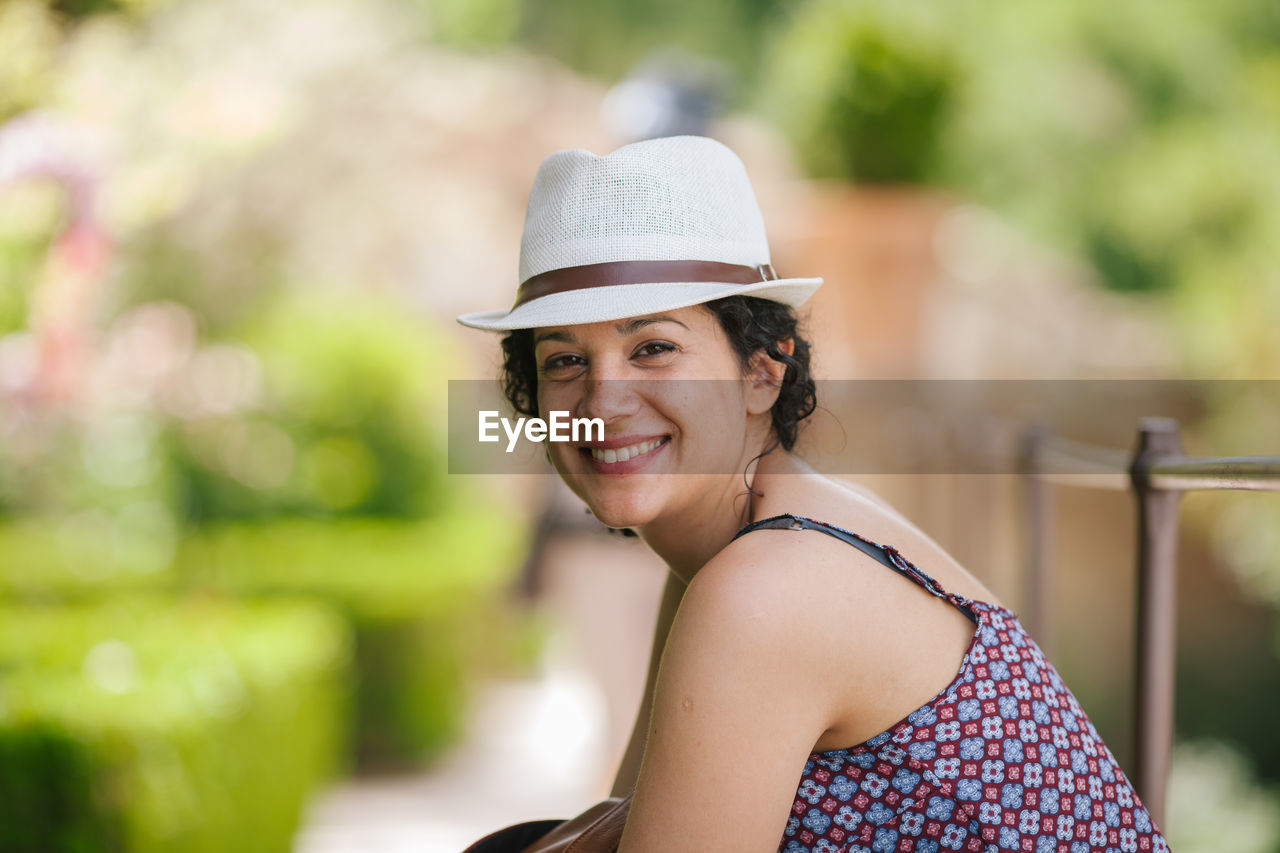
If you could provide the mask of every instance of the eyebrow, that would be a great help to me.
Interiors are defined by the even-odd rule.
[[[621,335],[629,335],[649,325],[665,322],[674,323],[684,328],[689,329],[685,324],[673,318],[665,316],[635,318],[615,324],[614,328]],[[536,335],[533,342],[535,346],[544,341],[557,341],[565,343],[576,343],[576,338],[571,334],[567,332],[556,331],[543,333]]]
[[[564,332],[549,332],[536,335],[534,339],[534,347],[543,341],[557,341],[567,343],[575,343],[575,338],[571,335]]]
[[[628,321],[616,324],[615,329],[621,334],[626,335],[631,334],[648,325],[664,322],[674,323],[684,328],[688,328],[686,325],[673,318],[663,315],[664,316],[634,318]]]

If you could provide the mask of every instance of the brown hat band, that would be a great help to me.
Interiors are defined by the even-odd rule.
[[[520,285],[513,309],[527,302],[550,294],[587,288],[618,285],[667,282],[720,282],[740,284],[750,284],[779,279],[769,263],[752,266],[700,260],[657,260],[608,262],[568,267],[547,271],[531,277]]]

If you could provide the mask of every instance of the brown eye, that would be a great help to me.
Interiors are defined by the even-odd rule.
[[[585,360],[580,356],[571,354],[555,355],[547,359],[542,365],[541,372],[547,374],[567,371],[581,366],[585,364]]]
[[[636,350],[635,356],[640,357],[651,357],[675,351],[676,347],[673,343],[662,341],[647,342]]]

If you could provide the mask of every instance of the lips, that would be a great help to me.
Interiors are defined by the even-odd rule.
[[[661,437],[614,449],[610,448],[593,447],[589,448],[592,458],[597,461],[609,463],[623,462],[652,450],[665,440]]]
[[[589,464],[598,472],[624,474],[643,466],[671,440],[669,434],[651,437],[626,436],[593,443],[580,447],[579,452],[589,460]]]

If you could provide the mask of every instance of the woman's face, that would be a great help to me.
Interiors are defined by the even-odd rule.
[[[551,460],[562,478],[602,522],[611,527],[639,527],[690,509],[711,492],[737,479],[767,433],[770,408],[777,392],[746,375],[717,318],[706,308],[695,306],[626,320],[536,329],[534,337],[539,413],[545,419],[550,411],[568,411],[571,418],[600,418],[604,423],[604,441],[548,442]]]

